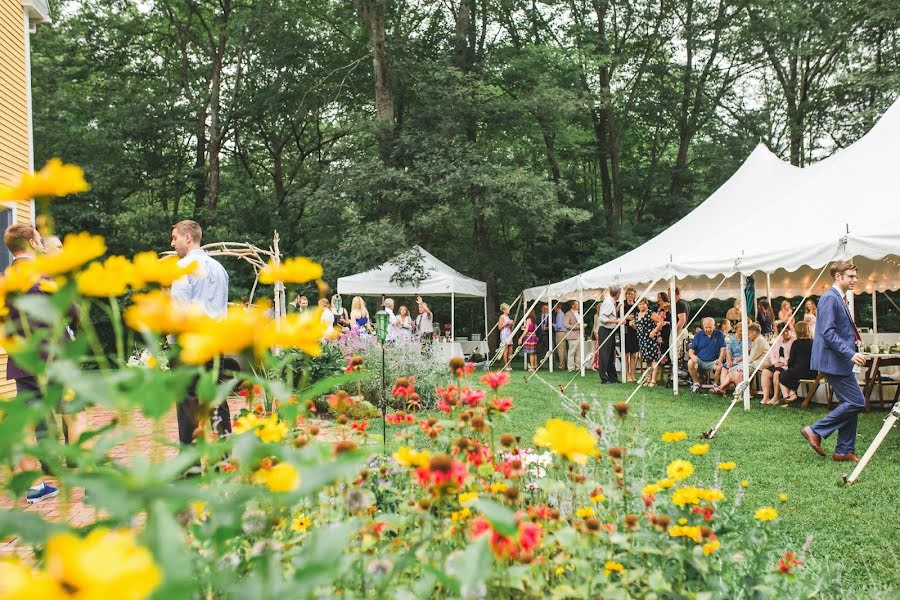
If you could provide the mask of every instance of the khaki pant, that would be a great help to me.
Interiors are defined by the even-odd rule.
[[[571,371],[580,370],[580,345],[578,339],[567,339],[568,349],[568,370]]]
[[[563,369],[566,365],[566,332],[554,332],[555,338],[554,338],[558,361],[558,368]]]

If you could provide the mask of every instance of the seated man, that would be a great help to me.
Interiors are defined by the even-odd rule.
[[[715,328],[715,320],[711,317],[705,317],[702,322],[702,331],[696,335],[691,342],[689,349],[688,369],[693,383],[691,389],[692,393],[698,393],[700,389],[699,376],[700,369],[713,374],[713,382],[718,380],[725,348],[724,334]]]

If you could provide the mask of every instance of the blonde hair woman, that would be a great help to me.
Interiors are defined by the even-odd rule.
[[[356,328],[362,331],[370,330],[372,326],[369,313],[363,299],[359,296],[355,296],[352,301],[350,314],[351,324],[351,328]]]
[[[817,309],[816,302],[812,298],[808,298],[805,302],[805,312],[803,320],[809,324],[810,328],[811,337],[814,337],[815,333],[815,328],[817,317]]]
[[[498,319],[497,327],[500,332],[500,342],[503,349],[503,359],[506,370],[511,371],[512,369],[510,365],[512,359],[513,349],[512,345],[513,341],[513,321],[509,314],[510,310],[510,305],[503,302],[500,306],[501,313]]]

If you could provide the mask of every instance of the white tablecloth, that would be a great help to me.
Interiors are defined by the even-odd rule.
[[[475,353],[479,353],[483,356],[487,356],[489,350],[487,341],[459,341],[455,343],[462,348],[463,354],[467,357]]]
[[[457,357],[464,357],[464,353],[463,348],[460,342],[454,342],[450,343],[446,342],[434,342],[432,345],[432,352],[436,355],[444,358],[449,361],[450,358]]]

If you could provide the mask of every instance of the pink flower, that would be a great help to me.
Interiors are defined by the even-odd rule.
[[[499,388],[509,383],[510,379],[508,372],[493,372],[493,371],[485,374],[480,380],[483,383],[487,385],[496,391]]]
[[[486,393],[481,390],[473,390],[469,388],[463,388],[460,397],[461,401],[474,408],[483,400],[486,398]]]
[[[498,412],[505,413],[513,407],[513,401],[509,398],[501,398],[497,399],[492,399],[491,404]]]

